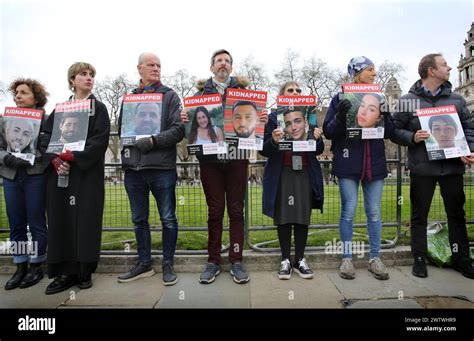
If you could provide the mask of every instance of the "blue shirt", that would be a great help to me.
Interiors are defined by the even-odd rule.
[[[429,89],[428,89],[423,86],[422,85],[423,90],[426,95],[426,96],[431,97],[435,97],[437,96],[441,93],[442,87],[441,85],[436,91],[434,95]]]

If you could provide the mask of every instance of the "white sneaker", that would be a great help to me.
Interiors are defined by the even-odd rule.
[[[296,273],[298,273],[301,278],[308,279],[312,279],[314,275],[312,270],[311,270],[306,262],[305,257],[294,264],[294,269]]]
[[[278,272],[278,278],[282,280],[287,280],[291,278],[292,268],[290,261],[287,259],[286,259],[281,262],[280,270]]]

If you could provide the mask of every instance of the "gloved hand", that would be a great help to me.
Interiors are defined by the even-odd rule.
[[[42,152],[43,152],[47,149],[50,139],[51,138],[45,135],[47,134],[41,133],[40,133],[38,141],[38,149]]]
[[[381,114],[384,118],[384,122],[387,122],[388,120],[392,120],[392,117],[390,112],[388,111],[382,111]]]
[[[62,153],[61,152],[58,156],[61,160],[70,162],[74,161],[74,156],[71,150],[66,150],[66,152]]]
[[[340,101],[337,107],[336,119],[339,123],[344,124],[346,124],[347,114],[351,107],[352,106],[350,101],[346,99]]]
[[[3,163],[5,166],[17,169],[26,167],[30,165],[31,164],[27,161],[14,156],[15,155],[8,154],[4,156]]]
[[[133,145],[143,153],[147,153],[152,150],[154,145],[151,137],[146,137],[135,141]]]
[[[58,175],[59,173],[60,175],[59,167],[66,161],[64,161],[58,156],[51,160],[51,162],[53,165]]]

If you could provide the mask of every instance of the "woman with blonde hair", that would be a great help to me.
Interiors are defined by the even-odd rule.
[[[87,137],[83,151],[68,151],[58,154],[47,154],[51,164],[47,170],[47,205],[49,233],[48,266],[48,275],[55,280],[46,287],[46,294],[53,294],[66,290],[72,286],[77,284],[79,288],[86,289],[92,286],[91,274],[95,271],[99,260],[102,228],[102,220],[104,201],[104,155],[107,149],[109,140],[110,123],[107,109],[104,104],[97,100],[92,93],[96,71],[92,64],[79,62],[72,65],[68,71],[68,79],[69,87],[73,93],[69,100],[90,100],[94,112],[82,114],[89,115]],[[45,125],[45,134],[50,141],[55,119],[55,111],[48,118]],[[58,187],[58,179],[60,175],[68,175],[68,185],[64,187]]]
[[[340,238],[343,244],[343,256],[339,274],[344,279],[355,279],[355,271],[352,261],[352,250],[353,220],[357,209],[359,184],[361,184],[364,195],[364,205],[367,218],[367,226],[370,248],[370,257],[368,269],[378,280],[387,280],[390,276],[380,258],[381,232],[382,228],[381,211],[381,202],[384,180],[387,174],[384,139],[373,139],[367,140],[346,138],[346,128],[347,114],[351,107],[351,102],[345,98],[342,102],[339,98],[340,94],[336,94],[332,99],[324,121],[323,128],[324,135],[332,141],[331,151],[333,151],[332,174],[338,178],[341,201],[341,213],[339,225]],[[376,73],[374,63],[366,57],[360,56],[351,59],[348,66],[348,72],[354,83],[363,84],[371,84],[375,82]],[[382,110],[385,127],[385,138],[389,138],[394,133],[394,127],[389,113]]]

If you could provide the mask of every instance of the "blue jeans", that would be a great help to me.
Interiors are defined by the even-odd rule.
[[[46,261],[47,237],[47,229],[45,213],[45,201],[46,179],[44,175],[28,175],[24,169],[19,169],[14,180],[3,179],[4,194],[7,214],[9,220],[10,230],[10,241],[25,245],[28,240],[27,233],[27,227],[28,225],[32,238],[34,255],[30,254],[26,249],[17,249],[17,251],[23,251],[14,253],[13,260],[15,264],[21,263],[29,261],[32,263],[40,263]]]
[[[148,221],[149,213],[149,193],[151,191],[156,201],[162,226],[163,256],[163,263],[169,263],[173,266],[174,255],[176,247],[178,231],[178,226],[175,212],[176,210],[176,196],[175,191],[177,175],[175,170],[160,170],[149,169],[140,171],[128,170],[125,171],[125,177],[124,181],[126,190],[130,201],[131,211],[137,245],[138,257],[139,261],[146,264],[151,264],[151,239],[150,226]]]
[[[365,213],[367,217],[367,226],[369,238],[370,250],[370,258],[379,257],[380,252],[381,234],[382,223],[381,218],[381,201],[384,179],[369,182],[365,181],[361,182],[364,195],[364,203]],[[356,211],[358,200],[358,196],[359,180],[344,178],[339,178],[339,185],[342,207],[339,228],[341,240],[343,243],[343,258],[352,258],[352,253],[351,249],[353,230],[353,221]]]

